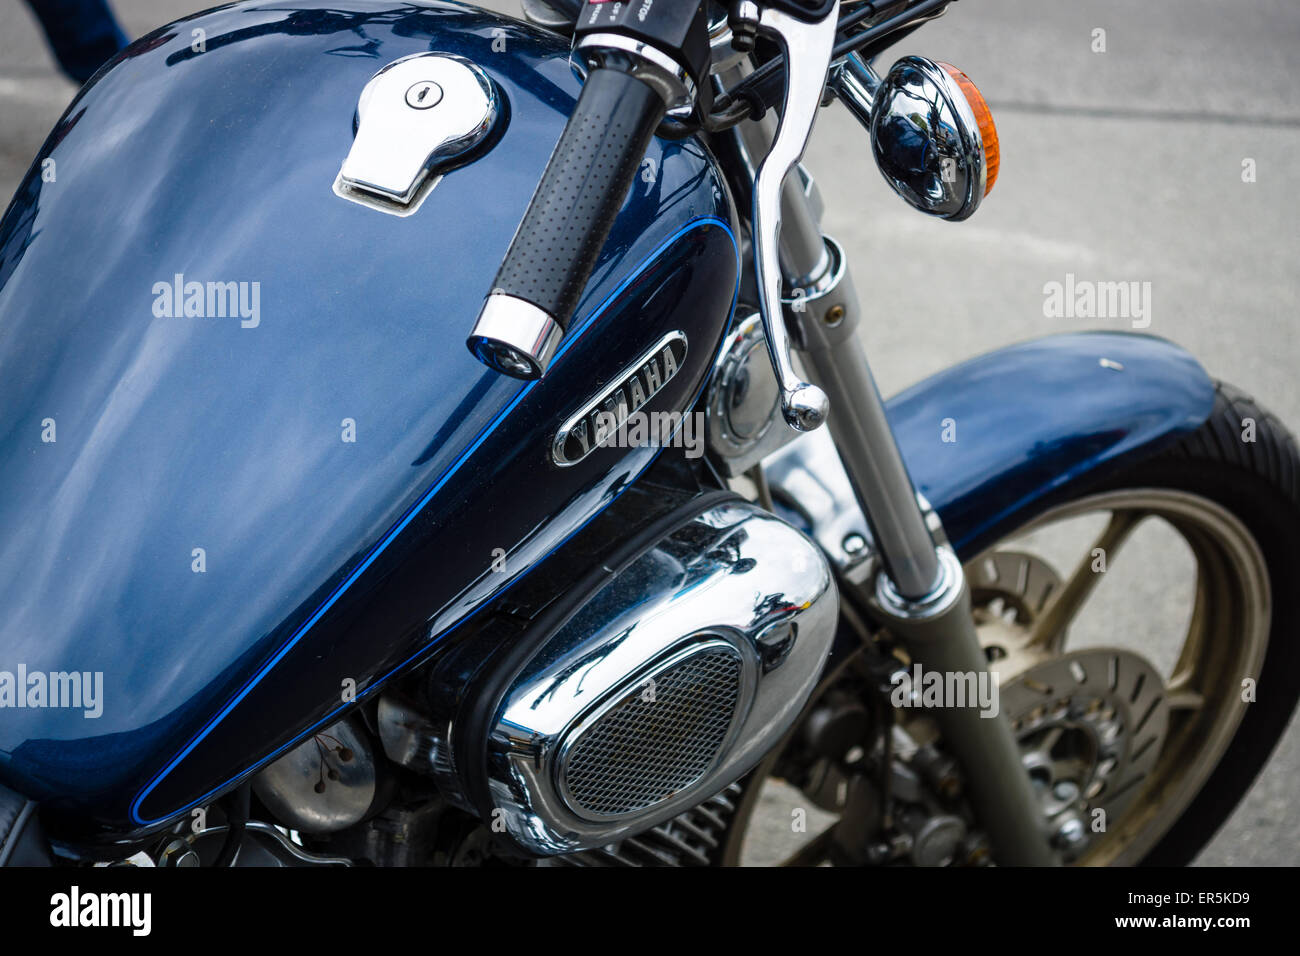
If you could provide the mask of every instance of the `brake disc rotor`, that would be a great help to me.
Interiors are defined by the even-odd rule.
[[[1152,666],[1137,654],[1116,648],[1088,648],[1044,661],[999,688],[1000,703],[1020,744],[1024,764],[1041,795],[1043,810],[1062,849],[1071,859],[1124,814],[1157,761],[1168,727],[1169,709],[1162,680]]]
[[[1037,645],[1028,640],[1035,620],[1061,582],[1049,564],[1031,555],[1006,550],[983,557],[968,567],[979,637],[999,682],[999,702],[1020,744],[1023,762],[1038,789],[1051,832],[1068,859],[1077,858],[1097,836],[1122,817],[1152,770],[1163,746],[1169,723],[1169,709],[1162,677],[1146,659],[1130,650],[1101,647],[1064,652],[1064,631]]]
[[[981,557],[964,567],[972,598],[973,612],[980,640],[993,664],[1007,656],[1018,657],[1026,647],[1033,623],[1044,610],[1051,596],[1062,587],[1060,577],[1048,563],[1035,555],[1013,551],[998,551]],[[1045,644],[1033,658],[996,668],[1003,673],[1017,673],[1035,664],[1043,652],[1060,650],[1066,634],[1062,631]]]

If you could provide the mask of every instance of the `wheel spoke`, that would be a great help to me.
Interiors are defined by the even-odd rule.
[[[1130,510],[1113,511],[1106,527],[1079,563],[1069,579],[1044,611],[1035,621],[1028,641],[1030,645],[1051,646],[1078,612],[1096,586],[1101,576],[1093,567],[1098,549],[1104,556],[1105,566],[1110,567],[1123,544],[1135,528],[1146,516],[1145,512]]]
[[[1189,628],[1178,658],[1167,683],[1170,694],[1177,692],[1192,691],[1191,682],[1200,669],[1205,647],[1205,638],[1212,620],[1214,602],[1211,593],[1211,576],[1221,574],[1224,570],[1217,564],[1208,549],[1201,545],[1196,535],[1185,532],[1185,538],[1193,548],[1197,563],[1197,577],[1193,608]]]
[[[1035,748],[1036,752],[1049,756],[1052,750],[1064,732],[1064,728],[1059,726],[1048,729]]]
[[[1201,709],[1205,703],[1205,699],[1203,695],[1191,688],[1185,682],[1177,685],[1170,685],[1165,695],[1167,703],[1171,711],[1192,711]]]

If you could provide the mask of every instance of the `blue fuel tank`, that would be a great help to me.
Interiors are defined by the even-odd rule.
[[[427,656],[447,635],[604,509],[652,463],[655,448],[602,448],[563,468],[552,457],[556,431],[657,343],[682,333],[676,370],[649,402],[653,410],[686,410],[696,401],[732,316],[739,272],[733,208],[720,168],[699,140],[656,140],[599,260],[560,354],[543,380],[528,384],[493,373],[471,357],[464,341],[580,89],[563,37],[456,3],[278,0],[235,4],[162,27],[118,54],[76,98],[45,144],[0,225],[0,782],[39,800],[80,839],[121,839],[157,827],[218,795]],[[398,58],[434,50],[480,65],[497,89],[503,111],[489,147],[442,178],[413,216],[394,216],[338,197],[331,187],[352,142],[359,93],[374,73]],[[215,315],[195,289],[217,284],[232,304]]]

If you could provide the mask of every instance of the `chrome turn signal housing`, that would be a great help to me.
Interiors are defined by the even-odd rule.
[[[875,91],[870,117],[870,134],[875,161],[891,187],[911,205],[926,213],[950,220],[963,220],[973,214],[996,181],[999,162],[998,138],[990,111],[973,83],[960,71],[950,65],[911,55],[896,62]]]

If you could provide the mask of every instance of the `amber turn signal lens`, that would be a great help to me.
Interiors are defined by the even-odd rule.
[[[955,80],[965,97],[974,115],[980,132],[984,155],[986,174],[985,196],[991,191],[998,175],[1000,156],[998,136],[991,112],[981,93],[965,73],[948,63],[941,62],[937,64]]]

